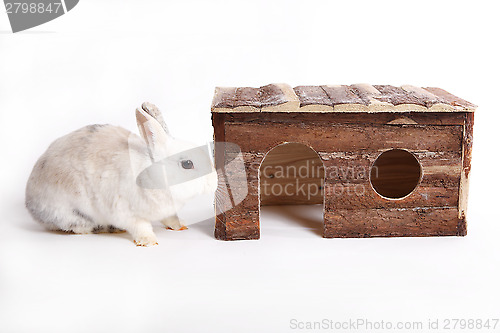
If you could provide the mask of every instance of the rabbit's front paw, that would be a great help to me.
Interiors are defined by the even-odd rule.
[[[128,230],[131,234],[134,240],[134,243],[138,246],[148,246],[157,245],[157,239],[155,234],[153,231],[151,223],[145,220],[140,219],[136,219],[131,225]]]
[[[155,235],[153,234],[144,234],[146,235],[141,235],[137,237],[134,239],[134,243],[138,246],[142,246],[146,247],[149,246],[158,245],[157,239]]]
[[[175,230],[184,230],[188,229],[182,222],[179,218],[179,217],[175,215],[176,216],[171,216],[162,220],[162,224],[168,229]]]

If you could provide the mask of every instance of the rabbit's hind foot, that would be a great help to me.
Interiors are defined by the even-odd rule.
[[[182,220],[176,215],[174,215],[161,220],[161,222],[167,229],[179,231],[177,230],[184,230],[188,229],[182,222]]]

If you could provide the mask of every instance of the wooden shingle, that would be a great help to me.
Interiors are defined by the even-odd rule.
[[[423,88],[407,85],[399,87],[388,85],[375,85],[363,84],[341,85],[301,86],[293,88],[286,84],[271,84],[257,88],[246,87],[230,88],[216,88],[215,94],[212,105],[212,112],[271,112],[275,111],[284,112],[472,112],[476,109],[475,105],[440,88],[429,87]]]

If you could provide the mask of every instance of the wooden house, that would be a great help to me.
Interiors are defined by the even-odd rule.
[[[271,84],[258,88],[216,88],[212,106],[212,117],[215,142],[232,142],[240,147],[246,170],[245,175],[227,167],[233,152],[216,145],[215,154],[216,168],[221,171],[219,191],[224,191],[224,199],[216,203],[215,238],[223,240],[256,239],[260,238],[259,217],[261,204],[323,204],[324,210],[323,237],[427,236],[466,235],[466,213],[471,154],[473,117],[476,106],[441,89],[410,86],[370,85],[364,84],[329,86],[300,86],[293,88],[285,84]],[[243,200],[238,203],[231,202],[232,192],[243,190],[249,191]]]

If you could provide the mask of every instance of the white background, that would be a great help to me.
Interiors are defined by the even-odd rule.
[[[289,332],[291,319],[310,321],[365,318],[372,321],[424,321],[424,328],[429,319],[463,318],[483,319],[500,317],[499,263],[498,160],[499,107],[498,102],[498,12],[494,2],[382,1],[117,1],[82,0],[71,12],[51,22],[22,33],[11,34],[6,13],[0,12],[0,153],[2,157],[0,177],[0,332]],[[211,198],[200,198],[181,213],[190,225],[189,231],[175,232],[154,226],[161,245],[150,248],[135,248],[128,235],[61,235],[46,232],[32,220],[24,207],[24,188],[33,164],[53,139],[90,123],[111,123],[136,131],[134,109],[147,99],[162,108],[173,135],[199,143],[211,140],[210,107],[214,86],[257,86],[283,81],[293,85],[347,84],[358,83],[428,86],[438,86],[479,105],[474,132],[473,166],[469,211],[468,237],[348,239],[322,239],[316,231],[321,225],[321,209],[306,207],[263,210],[261,241],[225,242],[214,240]]]

